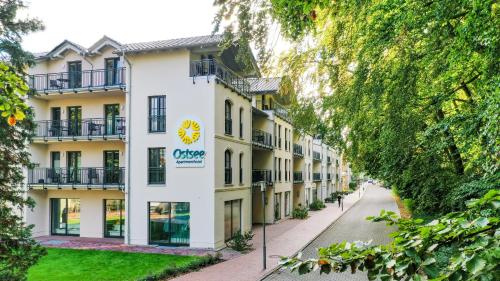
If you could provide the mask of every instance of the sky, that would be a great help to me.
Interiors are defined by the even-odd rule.
[[[74,0],[24,0],[29,7],[20,16],[36,17],[44,22],[46,30],[27,35],[23,41],[23,47],[27,50],[33,52],[49,51],[65,39],[72,41],[85,47],[89,47],[105,34],[121,43],[127,43],[160,40],[210,34],[213,28],[212,23],[217,8],[213,7],[213,0],[93,0],[78,1]]]

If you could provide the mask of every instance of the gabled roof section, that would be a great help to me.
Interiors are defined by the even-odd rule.
[[[107,46],[111,47],[115,49],[120,49],[122,46],[122,44],[115,40],[105,35],[95,43],[90,47],[89,46],[88,52],[92,54],[99,54],[100,50]]]
[[[35,58],[40,59],[46,59],[60,57],[64,52],[68,50],[72,50],[80,54],[84,54],[88,51],[84,47],[68,40],[64,40],[63,42],[58,45],[50,51],[45,53],[38,53],[42,55],[37,57],[35,54]]]
[[[136,53],[154,51],[164,51],[177,49],[184,48],[194,48],[214,46],[218,46],[223,40],[222,35],[208,35],[204,36],[200,36],[181,38],[147,42],[133,43],[123,45],[119,52],[132,53]]]
[[[274,93],[277,93],[280,87],[281,79],[282,81],[281,77],[276,77],[272,78],[249,78],[247,79],[250,84],[250,92],[253,94]]]

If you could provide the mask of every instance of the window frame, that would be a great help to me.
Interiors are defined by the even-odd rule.
[[[148,133],[166,133],[166,95],[155,95],[153,96],[148,96]],[[157,100],[154,108],[153,105],[153,100]],[[152,129],[154,123],[156,125],[156,129]]]
[[[147,176],[147,181],[148,185],[162,185],[166,184],[166,171],[165,152],[166,148],[164,147],[149,147],[148,149]],[[163,181],[159,181],[153,182],[151,180],[151,169],[158,169],[158,173],[163,173]],[[158,166],[159,167],[151,167],[151,156],[152,151],[154,151],[157,150],[160,152],[157,156],[159,161]],[[163,168],[161,165],[161,158],[162,156],[161,151],[163,151]],[[159,169],[164,168],[161,170]],[[159,175],[158,178],[160,178]]]
[[[226,149],[224,153],[224,184],[227,185],[231,185],[232,183],[232,152],[230,149]]]
[[[227,135],[233,135],[232,124],[232,108],[233,104],[230,99],[226,99],[224,103],[224,133]]]

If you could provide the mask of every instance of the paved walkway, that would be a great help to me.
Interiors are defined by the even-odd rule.
[[[203,269],[197,272],[190,273],[179,277],[173,280],[182,281],[252,281],[259,280],[278,267],[280,256],[288,256],[293,255],[325,230],[347,210],[353,206],[359,199],[360,194],[356,192],[346,197],[344,201],[344,212],[342,212],[336,204],[327,204],[327,208],[316,212],[310,212],[310,217],[305,220],[288,220],[274,225],[266,226],[267,250],[267,271],[262,271],[262,229],[258,227],[254,229],[254,240],[253,244],[255,250],[247,254],[235,258]]]
[[[332,243],[344,241],[344,240],[351,241],[359,240],[366,241],[373,239],[373,244],[385,244],[391,241],[387,235],[395,229],[386,226],[385,223],[375,223],[367,221],[366,217],[379,214],[381,209],[390,210],[399,213],[397,206],[389,190],[371,185],[367,190],[360,202],[334,223],[323,233],[302,251],[304,258],[309,258],[316,257],[317,248],[327,246]],[[292,273],[285,269],[281,269],[263,280],[270,281],[320,280],[340,280],[344,281],[351,280],[368,280],[365,272],[359,272],[353,275],[349,272],[335,275],[320,275],[318,271],[303,275],[299,275],[296,272]]]

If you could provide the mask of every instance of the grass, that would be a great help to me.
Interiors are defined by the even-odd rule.
[[[195,263],[204,258],[193,256],[184,256],[160,254],[134,253],[120,252],[97,250],[80,250],[68,249],[48,248],[48,255],[44,256],[36,265],[29,270],[28,277],[28,281],[35,281],[39,280],[48,281],[55,280],[60,281],[69,280],[73,281],[96,280],[104,281],[119,280],[136,280],[152,275],[159,274],[168,268],[189,268]]]

